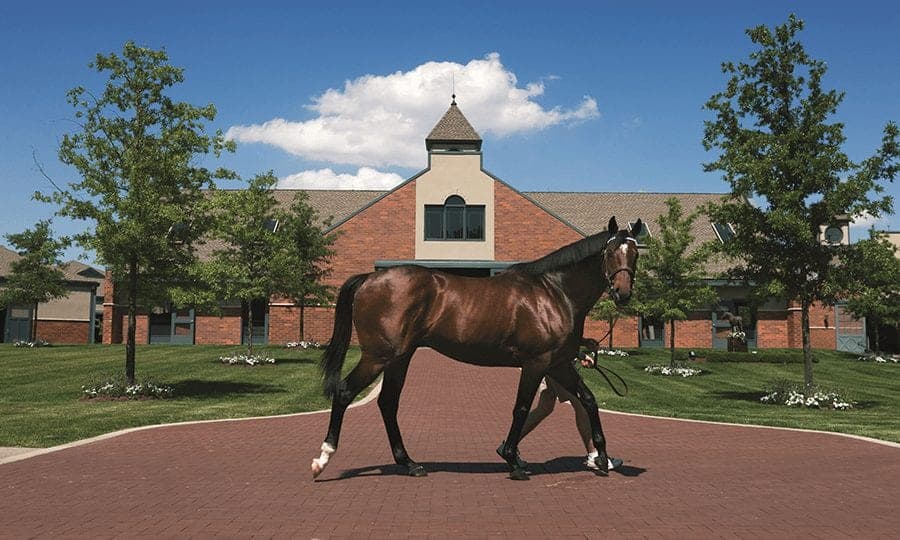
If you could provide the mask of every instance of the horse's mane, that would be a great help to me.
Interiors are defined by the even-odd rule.
[[[553,271],[580,261],[603,250],[611,237],[607,231],[601,231],[558,249],[547,255],[533,261],[515,264],[509,267],[506,271],[514,271],[527,274],[540,274]]]

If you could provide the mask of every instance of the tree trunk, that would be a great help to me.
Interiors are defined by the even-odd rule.
[[[670,367],[673,368],[675,367],[675,320],[671,318],[670,322],[670,333]]]
[[[305,305],[305,301],[301,301],[299,306],[300,308],[300,316],[299,341],[304,341],[305,331],[304,327],[305,321],[305,315],[304,311]]]
[[[608,321],[609,326],[608,347],[611,351],[613,347],[613,331],[615,320],[614,318],[610,318]]]
[[[252,301],[248,301],[248,306],[247,327],[248,345],[248,356],[253,356],[253,316]]]
[[[871,325],[873,329],[874,337],[874,343],[870,348],[876,355],[881,352],[880,348],[879,329],[879,323],[876,319]],[[869,321],[867,318],[866,324],[869,325]]]
[[[39,303],[35,302],[34,306],[32,324],[31,339],[32,343],[36,343],[38,340],[37,334],[38,324],[38,309]]]
[[[128,313],[127,333],[126,342],[125,376],[128,385],[135,385],[135,359],[136,337],[137,286],[138,279],[136,263],[131,263],[129,270]]]
[[[804,392],[806,396],[812,391],[813,383],[813,375],[812,358],[810,338],[810,332],[809,311],[810,305],[808,299],[801,299],[801,323],[802,345],[804,361]]]

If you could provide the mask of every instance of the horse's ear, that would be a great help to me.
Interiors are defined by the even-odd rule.
[[[614,215],[609,219],[607,230],[610,236],[610,237],[614,235],[618,232],[618,226]]]
[[[643,228],[643,224],[641,219],[638,219],[634,224],[630,232],[630,237],[637,238],[641,232]]]

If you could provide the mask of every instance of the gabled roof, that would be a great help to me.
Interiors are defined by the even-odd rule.
[[[459,109],[454,99],[448,109],[425,139],[426,149],[431,150],[435,148],[455,145],[476,150],[481,150],[482,139]]]
[[[77,261],[70,261],[59,266],[60,269],[63,273],[65,279],[70,282],[74,282],[100,284],[103,280],[103,273],[93,267]],[[21,257],[18,253],[0,245],[0,278],[4,278],[12,273],[12,263]]]
[[[639,218],[648,224],[651,236],[659,234],[658,217],[667,213],[666,199],[676,197],[680,200],[685,216],[710,202],[719,202],[725,194],[717,193],[656,193],[634,192],[521,192],[524,196],[553,215],[558,217],[586,236],[605,230],[610,217],[614,214],[622,229]],[[388,192],[371,190],[305,190],[309,197],[308,202],[317,213],[321,225],[328,216],[333,216],[332,225],[338,224]],[[695,246],[707,241],[718,240],[710,221],[701,218],[695,221],[691,231]],[[285,205],[294,197],[294,190],[275,190],[276,198]],[[706,269],[713,275],[725,270],[726,265],[712,261]]]

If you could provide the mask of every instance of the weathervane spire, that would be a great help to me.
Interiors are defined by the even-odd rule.
[[[456,105],[456,104],[455,97],[456,99],[455,90],[455,72],[451,72],[451,84],[452,98],[451,105]]]

